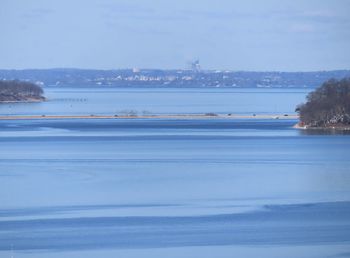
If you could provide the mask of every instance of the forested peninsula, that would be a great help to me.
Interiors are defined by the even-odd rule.
[[[34,102],[43,101],[46,99],[43,95],[43,89],[39,86],[33,83],[24,81],[12,80],[0,80],[0,102]]]
[[[307,97],[307,102],[298,106],[296,110],[299,114],[300,120],[298,126],[307,129],[315,128],[316,129],[337,129],[350,130],[350,78],[346,78],[341,80],[332,79],[324,83],[314,91],[309,93]]]

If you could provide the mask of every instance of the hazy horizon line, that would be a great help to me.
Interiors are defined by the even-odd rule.
[[[138,69],[139,71],[146,70],[150,70],[173,71],[189,71],[193,69],[187,68],[142,68],[136,67],[114,68],[89,68],[67,67],[51,67],[49,68],[0,68],[0,70],[13,71],[37,70],[80,70],[103,71],[108,71],[129,70]],[[259,72],[282,73],[302,73],[323,72],[347,71],[350,71],[350,68],[329,69],[315,70],[244,70],[224,69],[217,68],[215,69],[200,69],[201,72],[219,71],[234,72]]]

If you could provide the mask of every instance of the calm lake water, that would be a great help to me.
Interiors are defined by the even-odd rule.
[[[296,120],[235,120],[213,119],[194,120],[134,119],[96,120],[38,120],[0,121],[0,257],[46,258],[71,257],[278,257],[350,257],[350,135],[327,132],[307,132],[293,129]],[[36,104],[11,105],[11,109],[23,114],[41,113],[47,107],[47,114],[78,113],[97,109],[102,114],[110,114],[108,106],[117,109],[148,109],[155,113],[226,112],[238,113],[293,112],[293,107],[304,99],[306,91],[258,90],[186,90],[117,90],[93,92],[85,89],[75,91],[69,101],[71,90],[49,90],[52,102]],[[87,100],[70,109],[70,105],[81,95]],[[0,114],[8,114],[8,105],[4,105]],[[132,100],[139,100],[135,106],[124,104]]]
[[[272,113],[294,113],[296,105],[303,102],[309,89],[208,89],[169,89],[153,88],[149,89],[97,88],[92,89],[76,88],[45,88],[45,95],[49,101],[40,103],[4,104],[0,104],[0,114],[13,114],[17,115],[26,114],[44,115],[65,114],[74,114],[78,115],[95,114],[107,114],[109,115],[126,113],[131,110],[135,111],[139,114],[159,114],[194,113],[207,113],[211,112],[218,113],[252,114],[253,113],[261,114]]]

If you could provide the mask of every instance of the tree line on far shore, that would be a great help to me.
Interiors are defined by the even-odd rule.
[[[43,89],[39,86],[33,83],[24,81],[12,80],[0,80],[0,101],[17,101],[38,100],[42,100],[44,99],[43,94]]]
[[[350,78],[346,78],[341,80],[332,79],[324,83],[314,91],[308,94],[306,103],[299,105],[296,110],[300,116],[300,125],[308,127],[329,127],[350,126]]]

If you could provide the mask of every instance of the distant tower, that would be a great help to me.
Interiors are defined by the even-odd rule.
[[[199,65],[199,60],[197,60],[199,59],[195,60],[192,62],[191,63],[191,67],[192,71],[196,72],[200,72],[201,68],[200,63]]]

